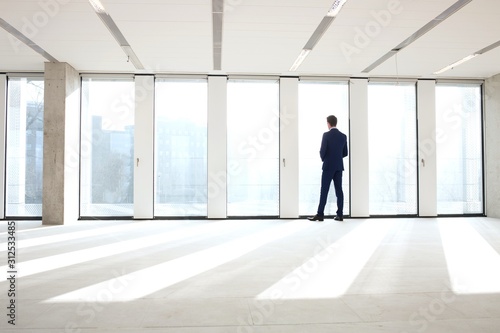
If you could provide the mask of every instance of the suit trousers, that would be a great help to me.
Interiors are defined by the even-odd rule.
[[[337,199],[337,210],[336,215],[342,218],[343,214],[343,210],[344,198],[342,187],[342,170],[323,170],[322,175],[321,187],[320,200],[317,213],[318,216],[324,216],[324,211],[327,201],[328,194],[332,180],[334,184],[335,192]]]

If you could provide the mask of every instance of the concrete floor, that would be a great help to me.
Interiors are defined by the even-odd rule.
[[[203,333],[362,332],[495,333],[500,332],[500,220],[488,218],[453,218],[431,219],[394,218],[390,219],[347,219],[342,222],[327,220],[321,223],[304,220],[150,221],[82,221],[66,226],[45,227],[38,221],[16,221],[15,297],[9,297],[10,282],[5,278],[0,284],[1,318],[0,329],[4,332],[134,332]],[[0,242],[2,276],[9,276],[7,264],[7,221],[2,221]],[[9,303],[15,301],[15,327],[8,323]]]

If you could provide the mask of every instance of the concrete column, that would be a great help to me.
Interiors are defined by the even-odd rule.
[[[485,137],[485,169],[486,215],[490,217],[500,218],[500,188],[500,134],[498,130],[500,127],[500,73],[486,80],[484,87],[484,94],[485,98],[484,111]]]
[[[79,151],[80,117],[80,80],[79,73],[67,63],[45,63],[44,114],[43,185],[42,220],[44,225],[60,225],[69,223],[77,220],[79,216]]]

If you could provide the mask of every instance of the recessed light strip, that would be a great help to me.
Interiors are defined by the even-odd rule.
[[[309,39],[298,57],[292,66],[288,71],[296,71],[305,59],[310,52],[316,45],[330,26],[335,18],[338,14],[343,6],[348,0],[335,0],[335,1],[329,10],[315,30]]]
[[[213,48],[213,66],[214,70],[221,70],[222,46],[222,34],[223,18],[224,0],[212,0],[212,14]]]
[[[367,73],[377,67],[388,59],[395,55],[398,51],[396,50],[391,50],[384,55],[368,67],[362,71],[364,72],[362,73]]]
[[[122,33],[114,21],[99,0],[89,0],[89,2],[92,6],[94,10],[101,20],[111,33],[122,49],[128,57],[128,59],[135,67],[135,68],[140,70],[145,69],[143,65]]]
[[[459,0],[449,7],[444,11],[432,20],[426,24],[410,36],[377,60],[361,72],[368,73],[372,70],[377,67],[395,54],[409,45],[414,42],[425,34],[448,18],[470,2],[473,0]]]
[[[468,56],[445,67],[438,71],[433,73],[434,74],[436,75],[441,74],[462,64],[476,57],[494,49],[500,46],[500,40]]]
[[[296,71],[308,55],[309,54],[311,50],[303,49],[301,53],[292,66],[289,71]]]
[[[454,64],[449,65],[438,71],[433,74],[440,74],[449,70],[455,67],[472,59],[479,55],[477,54],[472,54],[460,60],[453,63]]]
[[[488,46],[476,52],[476,54],[483,54],[496,48],[500,46],[500,40],[496,42],[491,44]]]
[[[26,36],[7,22],[0,17],[0,26],[14,37],[23,43],[42,56],[46,59],[51,62],[57,62],[59,61]]]
[[[324,34],[328,29],[334,19],[334,17],[325,16],[320,23],[304,47],[304,49],[312,50]]]
[[[331,8],[328,12],[326,16],[330,17],[334,17],[337,16],[343,6],[347,1],[348,0],[336,0],[333,4]]]

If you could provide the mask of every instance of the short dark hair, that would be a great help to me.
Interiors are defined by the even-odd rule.
[[[334,115],[330,115],[327,117],[327,121],[332,127],[336,127],[337,123],[337,119]]]

